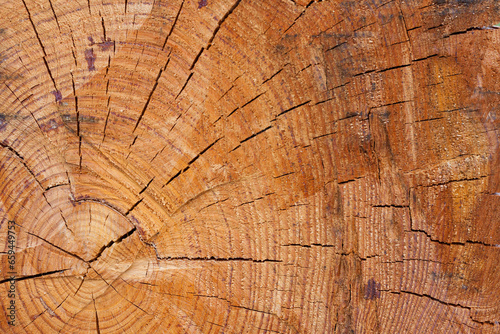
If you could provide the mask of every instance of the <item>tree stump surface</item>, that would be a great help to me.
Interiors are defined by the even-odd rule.
[[[294,0],[0,0],[0,333],[500,333],[500,156],[499,152],[500,96],[500,3],[493,0],[398,0],[324,1]]]

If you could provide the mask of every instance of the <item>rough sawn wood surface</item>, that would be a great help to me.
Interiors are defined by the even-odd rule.
[[[493,0],[324,0],[0,0],[0,333],[500,333],[500,79],[500,3]],[[8,221],[15,221],[15,326],[8,325],[10,278],[8,260]]]

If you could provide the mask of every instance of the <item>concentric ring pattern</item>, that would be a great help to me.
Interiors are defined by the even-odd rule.
[[[500,230],[499,135],[500,6],[493,0],[316,1],[296,0],[1,0],[0,5],[0,269],[1,333],[286,333],[497,333],[500,327]],[[15,243],[15,269],[9,266],[10,244]],[[15,303],[15,326],[9,325],[10,303]]]

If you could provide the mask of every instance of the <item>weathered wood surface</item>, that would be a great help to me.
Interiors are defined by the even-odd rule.
[[[0,5],[0,257],[1,333],[500,333],[500,188],[498,140],[500,97],[500,4],[493,0],[296,1],[282,0],[80,0],[1,0]],[[8,221],[15,221],[16,326],[9,326]]]

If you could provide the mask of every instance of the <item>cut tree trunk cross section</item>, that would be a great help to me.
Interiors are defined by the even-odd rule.
[[[500,333],[500,1],[489,0],[0,0],[0,333],[20,333]]]

